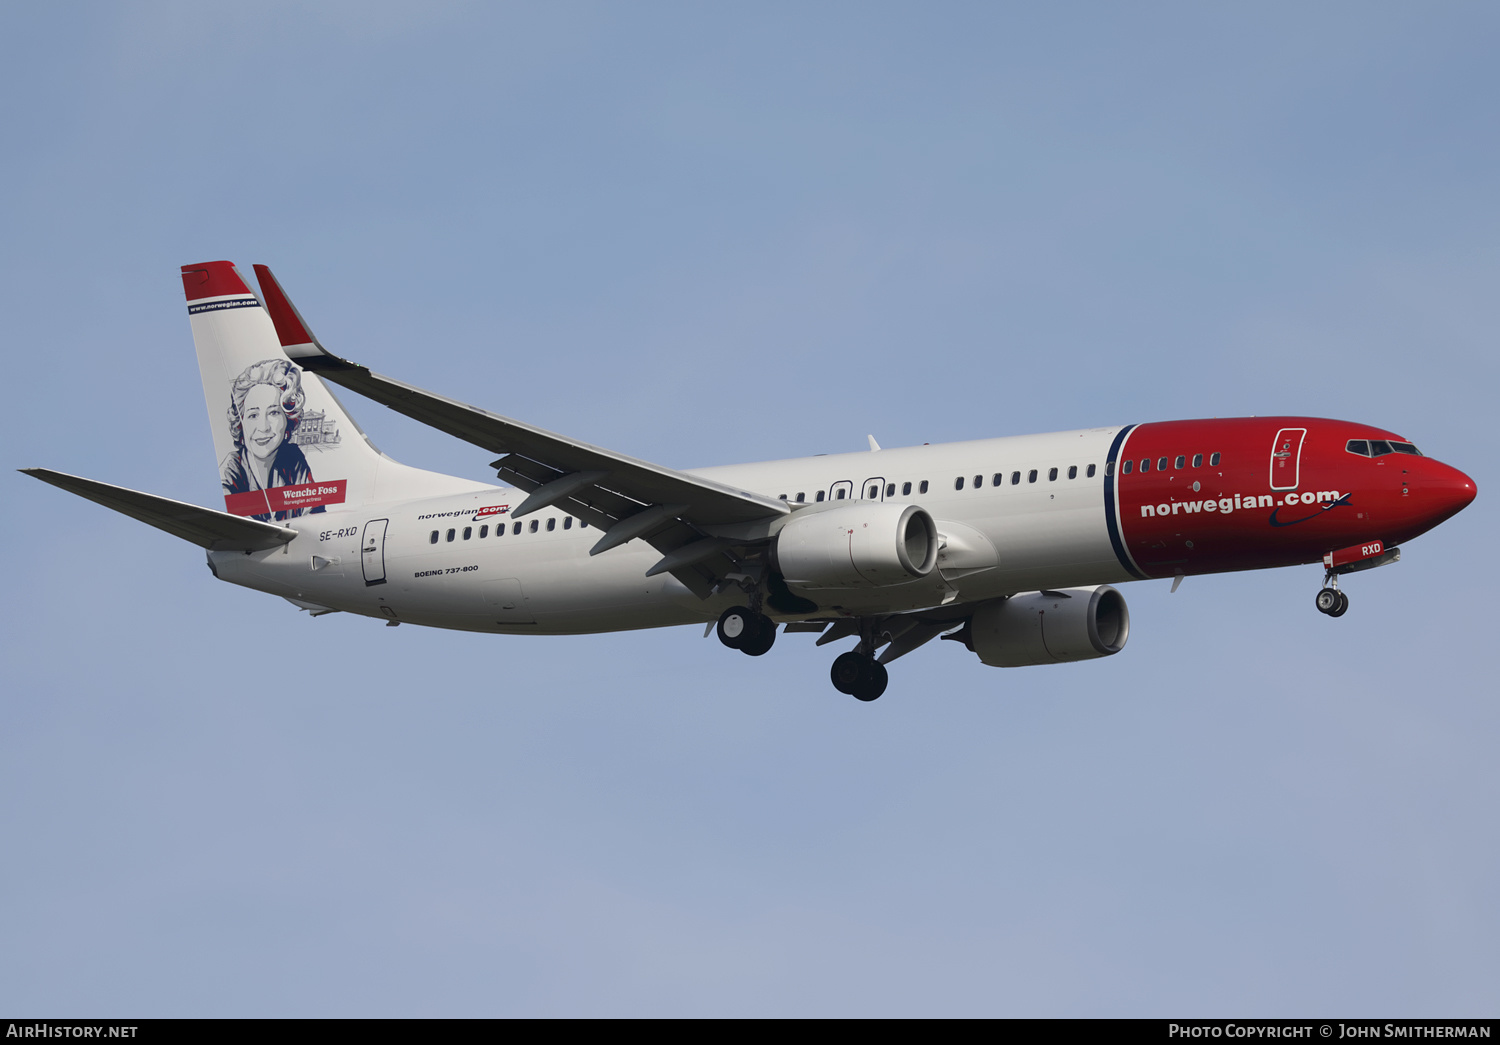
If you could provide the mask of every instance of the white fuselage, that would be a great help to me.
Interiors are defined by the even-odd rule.
[[[509,514],[527,495],[513,488],[496,486],[441,496],[335,508],[287,521],[300,535],[282,549],[258,553],[214,552],[208,556],[218,578],[319,607],[438,627],[506,633],[587,633],[705,622],[741,599],[733,590],[703,601],[670,575],[644,576],[662,554],[640,540],[590,557],[602,533],[551,507],[514,521]],[[1112,549],[1105,519],[1105,457],[1118,428],[1113,427],[698,469],[689,473],[820,510],[871,499],[918,504],[932,515],[945,545],[932,576],[909,585],[904,596],[887,588],[879,594],[881,608],[913,608],[979,600],[1032,590],[1131,580]],[[860,610],[863,594],[848,592],[817,599],[822,617]]]

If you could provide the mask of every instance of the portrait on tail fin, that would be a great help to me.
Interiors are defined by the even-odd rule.
[[[267,498],[267,493],[277,488],[302,487],[315,481],[306,457],[294,436],[303,422],[306,403],[299,368],[284,359],[266,359],[247,367],[232,383],[228,419],[234,450],[221,461],[221,480],[228,509],[235,514],[250,515],[263,521],[283,520],[326,510],[320,503],[312,507],[284,506],[284,498]],[[320,443],[325,435],[319,431]]]

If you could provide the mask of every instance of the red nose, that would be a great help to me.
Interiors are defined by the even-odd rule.
[[[1469,505],[1477,496],[1477,487],[1473,479],[1458,469],[1433,461],[1430,473],[1420,481],[1423,507],[1433,515],[1434,524],[1450,517]]]

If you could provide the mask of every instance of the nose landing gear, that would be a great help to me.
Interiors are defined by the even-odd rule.
[[[1347,610],[1349,606],[1349,598],[1339,590],[1337,575],[1330,570],[1325,577],[1325,587],[1318,592],[1315,599],[1315,604],[1319,612],[1334,618],[1341,617]]]

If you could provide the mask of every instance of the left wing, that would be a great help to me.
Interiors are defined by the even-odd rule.
[[[428,425],[504,456],[492,463],[499,477],[530,493],[511,515],[518,517],[554,505],[605,532],[590,552],[595,555],[637,538],[645,540],[665,556],[648,573],[670,572],[702,598],[711,593],[715,584],[737,567],[734,548],[767,537],[791,509],[784,501],[683,473],[572,439],[380,375],[324,350],[266,265],[254,265],[266,304],[285,353],[302,367]]]

